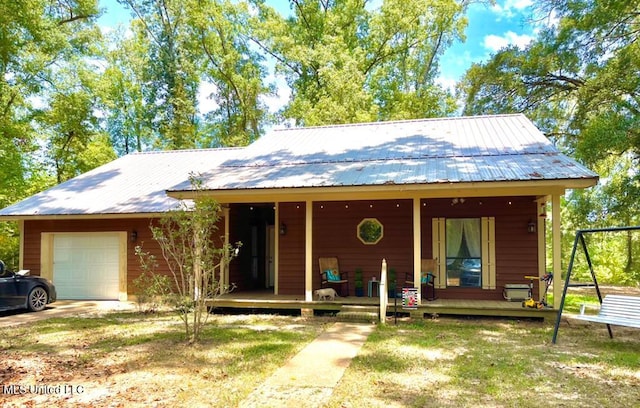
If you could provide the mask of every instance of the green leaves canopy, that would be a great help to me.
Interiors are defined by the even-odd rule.
[[[568,196],[564,215],[566,236],[571,237],[576,228],[634,225],[640,223],[640,209],[636,204],[640,198],[640,174],[637,169],[640,156],[640,45],[640,5],[624,0],[591,1],[583,0],[566,0],[561,2],[546,0],[536,4],[539,19],[555,23],[545,26],[537,40],[524,49],[512,47],[501,50],[486,63],[474,65],[467,73],[458,89],[465,102],[464,114],[478,114],[522,112],[531,118],[561,147],[598,171],[602,178],[599,187],[586,191],[574,191]],[[631,270],[633,255],[639,245],[628,235],[623,250],[627,256],[619,256],[626,264],[617,266],[617,270]],[[614,256],[609,256],[610,266],[614,264]]]
[[[386,0],[375,10],[362,0],[339,0],[333,1],[291,0],[292,16],[287,18],[280,15],[260,1],[255,1],[260,13],[255,22],[254,41],[275,59],[277,71],[283,74],[292,90],[292,96],[282,113],[283,117],[302,125],[313,125],[450,115],[455,109],[453,98],[435,83],[438,67],[438,57],[455,38],[460,38],[466,22],[463,16],[467,3],[450,0],[424,0],[409,2],[394,0]]]

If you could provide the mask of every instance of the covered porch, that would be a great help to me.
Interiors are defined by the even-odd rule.
[[[502,290],[506,284],[526,284],[525,275],[543,276],[548,269],[545,236],[548,227],[552,227],[552,270],[559,270],[560,258],[559,244],[560,194],[544,195],[542,188],[539,193],[525,196],[472,196],[470,191],[465,191],[465,199],[431,193],[433,197],[427,199],[418,197],[387,199],[373,195],[343,200],[311,200],[288,202],[277,201],[260,204],[231,204],[225,208],[224,227],[226,242],[244,242],[239,257],[226,268],[222,281],[237,288],[225,298],[237,298],[240,304],[258,293],[258,300],[265,299],[256,289],[265,289],[270,298],[314,303],[313,291],[320,288],[319,258],[334,257],[339,260],[340,270],[348,272],[350,294],[340,302],[370,302],[354,296],[355,272],[360,269],[365,290],[369,281],[381,278],[381,262],[385,258],[390,272],[399,285],[420,281],[422,259],[440,258],[435,281],[435,288],[441,301],[458,300],[465,306],[450,306],[460,314],[478,314],[467,311],[478,306],[484,315],[485,305],[473,301],[494,301],[498,304],[490,309],[517,309],[513,316],[523,316],[520,305],[504,305]],[[449,264],[445,242],[445,219],[473,219],[483,223],[477,246],[482,259],[482,274],[475,270],[476,283],[467,283]],[[358,238],[359,224],[368,219],[379,220],[384,230],[381,240],[374,245],[365,244]],[[543,290],[539,282],[535,282],[534,298],[539,298]],[[547,221],[548,202],[552,204],[550,210],[552,222]],[[418,299],[429,297],[420,292],[426,287],[420,285]],[[435,305],[422,300],[427,311]],[[446,303],[436,302],[437,307],[445,307]],[[503,315],[497,311],[488,315]]]
[[[344,306],[362,306],[375,307],[380,305],[380,299],[376,296],[370,297],[366,296],[362,297],[349,296],[337,298],[333,301],[306,301],[304,295],[276,295],[268,290],[233,292],[208,301],[208,306],[212,308],[244,310],[250,310],[251,312],[290,311],[294,313],[298,311],[302,314],[340,312]],[[500,317],[509,318],[529,318],[554,319],[557,312],[556,308],[540,309],[523,308],[520,302],[511,302],[504,300],[444,299],[437,299],[433,301],[424,301],[414,310],[402,309],[402,298],[393,298],[388,301],[387,316],[393,316],[394,312],[416,318],[428,318],[435,315]]]

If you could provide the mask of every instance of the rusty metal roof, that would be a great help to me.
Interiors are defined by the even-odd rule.
[[[569,188],[572,180],[598,180],[596,174],[574,160],[560,153],[546,137],[523,114],[446,118],[276,130],[263,137],[224,162],[205,176],[205,188],[213,190],[353,186],[454,183],[509,181],[566,180]],[[189,190],[189,185],[182,183],[170,190]]]

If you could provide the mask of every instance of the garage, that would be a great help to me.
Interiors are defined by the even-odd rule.
[[[74,233],[54,234],[53,239],[53,281],[56,287],[59,299],[84,299],[99,300],[118,299],[119,291],[120,259],[120,235],[116,233]]]

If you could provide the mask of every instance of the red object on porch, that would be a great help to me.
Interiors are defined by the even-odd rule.
[[[335,285],[339,285],[341,290],[341,287],[346,284],[346,295],[340,290],[340,296],[350,296],[349,287],[348,272],[342,272],[340,271],[337,257],[319,257],[319,264],[321,280],[321,287],[323,288]]]

